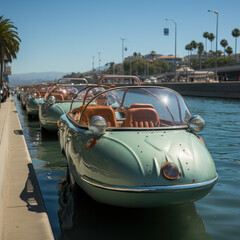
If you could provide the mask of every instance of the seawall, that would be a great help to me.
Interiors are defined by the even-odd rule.
[[[180,93],[181,95],[186,96],[208,97],[223,98],[225,98],[240,99],[240,82],[233,82],[203,82],[199,83],[195,82],[178,82],[180,83],[173,82],[169,82],[154,84],[154,85],[166,87],[170,88]]]

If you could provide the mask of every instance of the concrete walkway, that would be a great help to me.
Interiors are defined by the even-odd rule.
[[[43,201],[35,173],[33,166],[22,131],[15,105],[13,100],[10,96],[6,102],[1,104],[0,113],[0,240],[33,240],[49,240],[54,239],[52,231]]]

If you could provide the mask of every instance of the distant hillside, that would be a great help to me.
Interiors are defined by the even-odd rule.
[[[39,83],[45,81],[51,81],[56,80],[69,73],[59,72],[33,72],[33,73],[15,74],[9,75],[10,82],[9,84],[11,87],[15,87],[19,85],[26,84],[32,84]]]

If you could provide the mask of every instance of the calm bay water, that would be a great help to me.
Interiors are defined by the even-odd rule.
[[[42,136],[38,121],[29,121],[25,112],[21,107],[20,101],[16,100],[16,104],[20,120],[42,193],[49,218],[56,239],[129,239],[209,239],[238,240],[240,235],[240,120],[239,101],[218,99],[185,97],[186,102],[190,109],[192,114],[199,114],[205,119],[206,125],[204,131],[199,134],[203,139],[214,160],[219,177],[218,182],[210,194],[195,203],[163,208],[145,209],[125,209],[103,205],[96,202],[80,191],[71,193],[66,182],[66,158],[61,154],[57,136]]]

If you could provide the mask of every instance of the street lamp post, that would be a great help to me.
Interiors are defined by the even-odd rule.
[[[94,78],[94,55],[92,58],[92,74]]]
[[[176,68],[177,68],[176,64],[176,60],[177,46],[177,24],[175,20],[168,18],[164,19],[167,21],[172,21],[175,25],[175,56],[174,63],[175,69],[174,68],[175,72],[176,74]]]
[[[119,38],[122,40],[122,73],[124,76],[124,41],[127,39],[123,38]]]
[[[207,11],[210,12],[215,13],[217,18],[216,19],[216,46],[215,61],[215,78],[217,81],[217,51],[218,37],[218,11],[210,10]]]
[[[101,52],[98,52],[99,60],[99,75],[100,73],[100,64],[101,60],[100,56]]]

